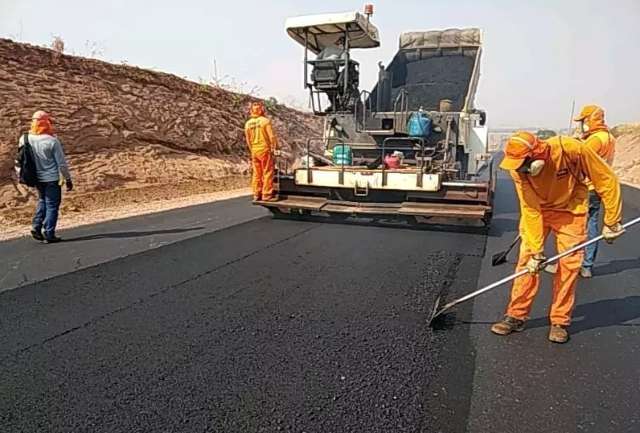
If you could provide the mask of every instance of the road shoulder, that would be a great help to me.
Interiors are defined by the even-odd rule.
[[[225,200],[145,215],[110,221],[61,231],[60,235],[66,240],[62,243],[53,245],[45,245],[28,238],[21,238],[0,242],[0,255],[3,259],[0,263],[0,292],[117,259],[123,257],[202,235],[259,218],[267,216],[268,212],[262,208],[251,205],[248,196]]]

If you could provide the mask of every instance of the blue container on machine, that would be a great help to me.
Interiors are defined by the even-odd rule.
[[[351,147],[345,144],[339,144],[333,147],[333,160],[334,164],[339,165],[352,165],[353,156]]]
[[[431,130],[431,120],[426,113],[420,112],[413,112],[408,121],[407,128],[408,136],[413,137],[426,138],[430,134]]]

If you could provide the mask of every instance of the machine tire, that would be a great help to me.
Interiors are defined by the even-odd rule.
[[[346,221],[349,217],[350,215],[346,213],[334,212],[333,212],[329,214],[329,217],[333,220],[337,222],[342,222]]]
[[[273,218],[284,218],[288,215],[279,208],[275,207],[269,207],[268,209],[272,215]]]

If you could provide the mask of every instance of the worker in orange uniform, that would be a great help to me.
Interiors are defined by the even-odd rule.
[[[581,111],[579,115],[574,120],[580,124],[581,137],[584,145],[591,147],[609,166],[612,166],[615,153],[615,145],[616,141],[605,122],[604,110],[600,107],[596,105],[586,105]],[[589,182],[589,198],[587,230],[589,239],[595,238],[598,234],[599,229],[598,224],[599,217],[602,201],[600,197],[594,189],[593,182]],[[592,278],[592,270],[597,254],[599,244],[595,243],[585,248],[585,255],[580,272],[580,275],[585,278]]]
[[[504,319],[494,324],[491,329],[495,334],[504,335],[523,330],[539,286],[539,273],[546,259],[543,254],[545,239],[551,231],[555,234],[557,251],[561,253],[586,240],[587,204],[588,190],[585,179],[591,179],[596,191],[602,199],[605,211],[603,237],[608,242],[612,242],[624,232],[621,222],[622,212],[621,190],[619,182],[609,165],[597,155],[594,149],[571,137],[557,136],[544,141],[527,132],[518,132],[507,141],[505,148],[505,156],[500,166],[511,174],[520,204],[520,216],[519,232],[522,240],[517,271],[527,269],[530,273],[515,280],[511,292],[511,296]],[[560,259],[558,272],[554,275],[553,290],[553,299],[551,307],[549,340],[559,343],[567,342],[569,337],[566,329],[570,324],[575,301],[575,288],[583,257],[583,250]]]
[[[277,200],[274,196],[273,187],[274,165],[274,155],[276,152],[277,140],[272,128],[271,121],[265,117],[265,108],[263,102],[253,102],[250,106],[250,118],[245,125],[245,138],[250,151],[252,168],[252,179],[253,201],[273,201]]]
[[[605,122],[604,114],[604,110],[600,107],[596,105],[586,105],[582,109],[579,115],[573,120],[579,123],[577,135],[583,142],[583,144],[590,147],[610,166],[612,166],[615,153],[615,138],[610,132],[608,127]],[[587,183],[589,190],[588,215],[587,228],[588,238],[592,239],[598,236],[599,229],[598,225],[601,206],[601,198],[596,192],[592,183],[587,178]],[[585,247],[584,259],[580,271],[580,276],[584,278],[592,278],[592,270],[597,254],[599,244],[595,243]],[[546,271],[554,274],[557,270],[557,265],[553,264],[546,267]]]

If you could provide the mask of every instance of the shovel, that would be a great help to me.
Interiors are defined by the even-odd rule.
[[[445,312],[457,305],[471,299],[527,274],[528,270],[524,269],[493,283],[446,304],[440,309],[441,294],[437,297],[429,322],[429,326],[433,327],[437,319],[442,316]],[[582,249],[603,239],[602,234],[597,237],[575,246],[568,250],[550,258],[541,264],[541,270],[546,265],[557,261],[562,258]],[[621,226],[625,229],[630,227],[640,222],[640,217],[626,223]]]
[[[513,249],[520,239],[520,238],[519,234],[513,241],[510,245],[507,250],[497,253],[492,256],[492,266],[497,266],[507,262],[507,258],[512,249]]]

